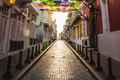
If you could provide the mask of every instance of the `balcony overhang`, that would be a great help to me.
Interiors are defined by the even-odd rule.
[[[73,25],[78,23],[81,19],[80,15],[76,15],[74,19],[73,20],[70,25],[73,26]]]

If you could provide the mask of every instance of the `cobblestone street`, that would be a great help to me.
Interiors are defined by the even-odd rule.
[[[34,66],[24,77],[22,80],[94,80],[93,78],[88,71],[76,57],[69,48],[65,45],[64,41],[58,40],[48,51]]]
[[[0,80],[120,80],[120,22],[120,0],[0,0]]]

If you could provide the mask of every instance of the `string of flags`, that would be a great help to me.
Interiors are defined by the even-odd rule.
[[[57,11],[68,11],[79,10],[80,8],[80,1],[76,0],[33,0],[32,2],[32,6],[35,8],[37,8],[35,9],[39,11],[44,10]]]

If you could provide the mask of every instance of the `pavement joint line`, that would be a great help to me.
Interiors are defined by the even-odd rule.
[[[99,73],[95,72],[95,70],[82,58],[70,45],[65,41],[64,40],[65,43],[72,51],[80,60],[83,64],[89,71],[91,73],[92,73],[93,76],[98,80],[104,80],[97,74]]]
[[[47,47],[42,53],[39,53],[41,54],[37,57],[29,64],[19,73],[17,77],[13,78],[13,80],[20,80],[28,73],[26,72],[30,72],[29,71],[39,60],[50,48],[54,45],[56,41],[55,41]]]

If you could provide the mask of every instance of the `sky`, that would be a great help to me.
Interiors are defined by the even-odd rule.
[[[63,31],[63,28],[65,24],[67,18],[68,12],[53,12],[52,16],[52,20],[56,20],[57,28],[57,32],[59,33]]]

